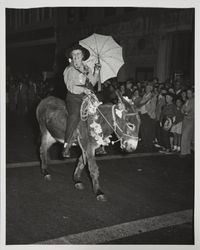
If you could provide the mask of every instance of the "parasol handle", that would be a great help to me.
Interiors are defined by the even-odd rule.
[[[98,74],[99,74],[98,80],[99,78],[98,83],[98,92],[102,91],[101,90],[101,84],[100,71],[102,69],[100,69]],[[98,57],[98,64],[100,64],[99,54]]]

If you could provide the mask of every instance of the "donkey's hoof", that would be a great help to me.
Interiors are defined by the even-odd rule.
[[[83,190],[84,189],[84,185],[80,182],[76,183],[75,184],[75,188],[79,190]]]
[[[96,200],[97,198],[97,202],[98,201],[106,202],[107,200],[104,194],[99,194],[101,195],[97,195]]]
[[[45,181],[51,181],[51,176],[52,175],[48,174],[44,176]]]

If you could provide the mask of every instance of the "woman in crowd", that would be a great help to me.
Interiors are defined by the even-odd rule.
[[[187,95],[186,91],[182,91],[181,94],[181,98],[183,102],[183,105],[187,100]]]
[[[166,103],[163,107],[160,117],[160,124],[162,128],[162,146],[165,148],[161,151],[159,152],[167,153],[171,151],[173,146],[173,135],[170,131],[172,123],[175,118],[176,112],[176,107],[174,103],[173,102],[175,96],[172,93],[168,92],[165,99]]]
[[[119,90],[123,97],[124,95],[125,97],[125,85],[124,84],[120,84],[119,89]]]
[[[192,89],[188,89],[187,92],[187,96],[188,100],[185,103],[182,108],[182,112],[184,115],[182,129],[181,149],[181,155],[179,156],[183,157],[187,156],[191,154],[191,146],[192,142],[194,139],[194,94]]]
[[[130,100],[131,98],[133,93],[132,86],[133,88],[133,84],[129,79],[126,83],[125,88],[125,96],[127,96]]]
[[[181,141],[182,127],[183,115],[181,110],[182,108],[182,101],[180,98],[176,100],[176,111],[175,120],[173,124],[171,129],[171,133],[173,133],[173,138],[174,138],[173,142],[173,146],[172,150],[175,151],[180,152],[181,148]]]
[[[140,102],[142,98],[141,97],[138,89],[135,89],[133,92],[132,97],[133,98],[131,98],[136,108],[136,110],[139,106]]]
[[[160,118],[163,106],[165,105],[165,95],[167,92],[167,90],[163,88],[163,89],[158,90],[160,91],[160,92],[157,97],[157,102],[155,112],[156,116],[155,120],[156,118],[155,137],[155,144],[153,144],[157,147],[161,147],[162,141],[162,129],[160,125]]]
[[[157,98],[153,93],[153,88],[152,84],[148,83],[145,89],[145,93],[142,98],[139,104],[140,109],[141,127],[140,125],[141,138],[143,146],[146,151],[151,152],[155,150],[153,142],[155,138],[155,118],[156,118],[155,114],[156,102]]]

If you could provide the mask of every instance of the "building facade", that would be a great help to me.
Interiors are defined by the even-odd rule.
[[[7,26],[7,63],[15,65],[20,58],[22,68],[34,67],[44,70],[53,70],[61,74],[67,63],[66,51],[69,51],[73,44],[95,32],[104,35],[111,35],[123,48],[124,65],[120,70],[118,76],[118,81],[124,81],[130,78],[137,80],[145,80],[153,78],[154,76],[158,77],[161,82],[179,75],[192,82],[194,78],[194,9],[139,8],[105,7],[60,7],[58,8],[45,8],[22,10],[7,10],[7,20],[9,20]],[[20,57],[22,53],[24,58]],[[15,11],[15,15],[11,14]]]
[[[54,8],[35,8],[33,9],[7,9],[6,12],[6,65],[10,67],[13,71],[27,73],[36,73],[47,70],[52,70],[53,64],[55,60],[56,38],[55,29],[55,25]]]

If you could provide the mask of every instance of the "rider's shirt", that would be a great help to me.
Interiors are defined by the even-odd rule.
[[[78,86],[79,85],[85,85],[86,79],[86,75],[83,73],[82,73],[76,69],[71,65],[69,65],[64,71],[63,73],[64,77],[64,81],[67,88],[71,93],[76,94],[80,94],[84,93],[84,87]],[[94,75],[93,77],[92,72],[90,68],[86,68],[88,69],[87,79],[88,77],[90,81],[93,84],[95,84],[94,79]]]

